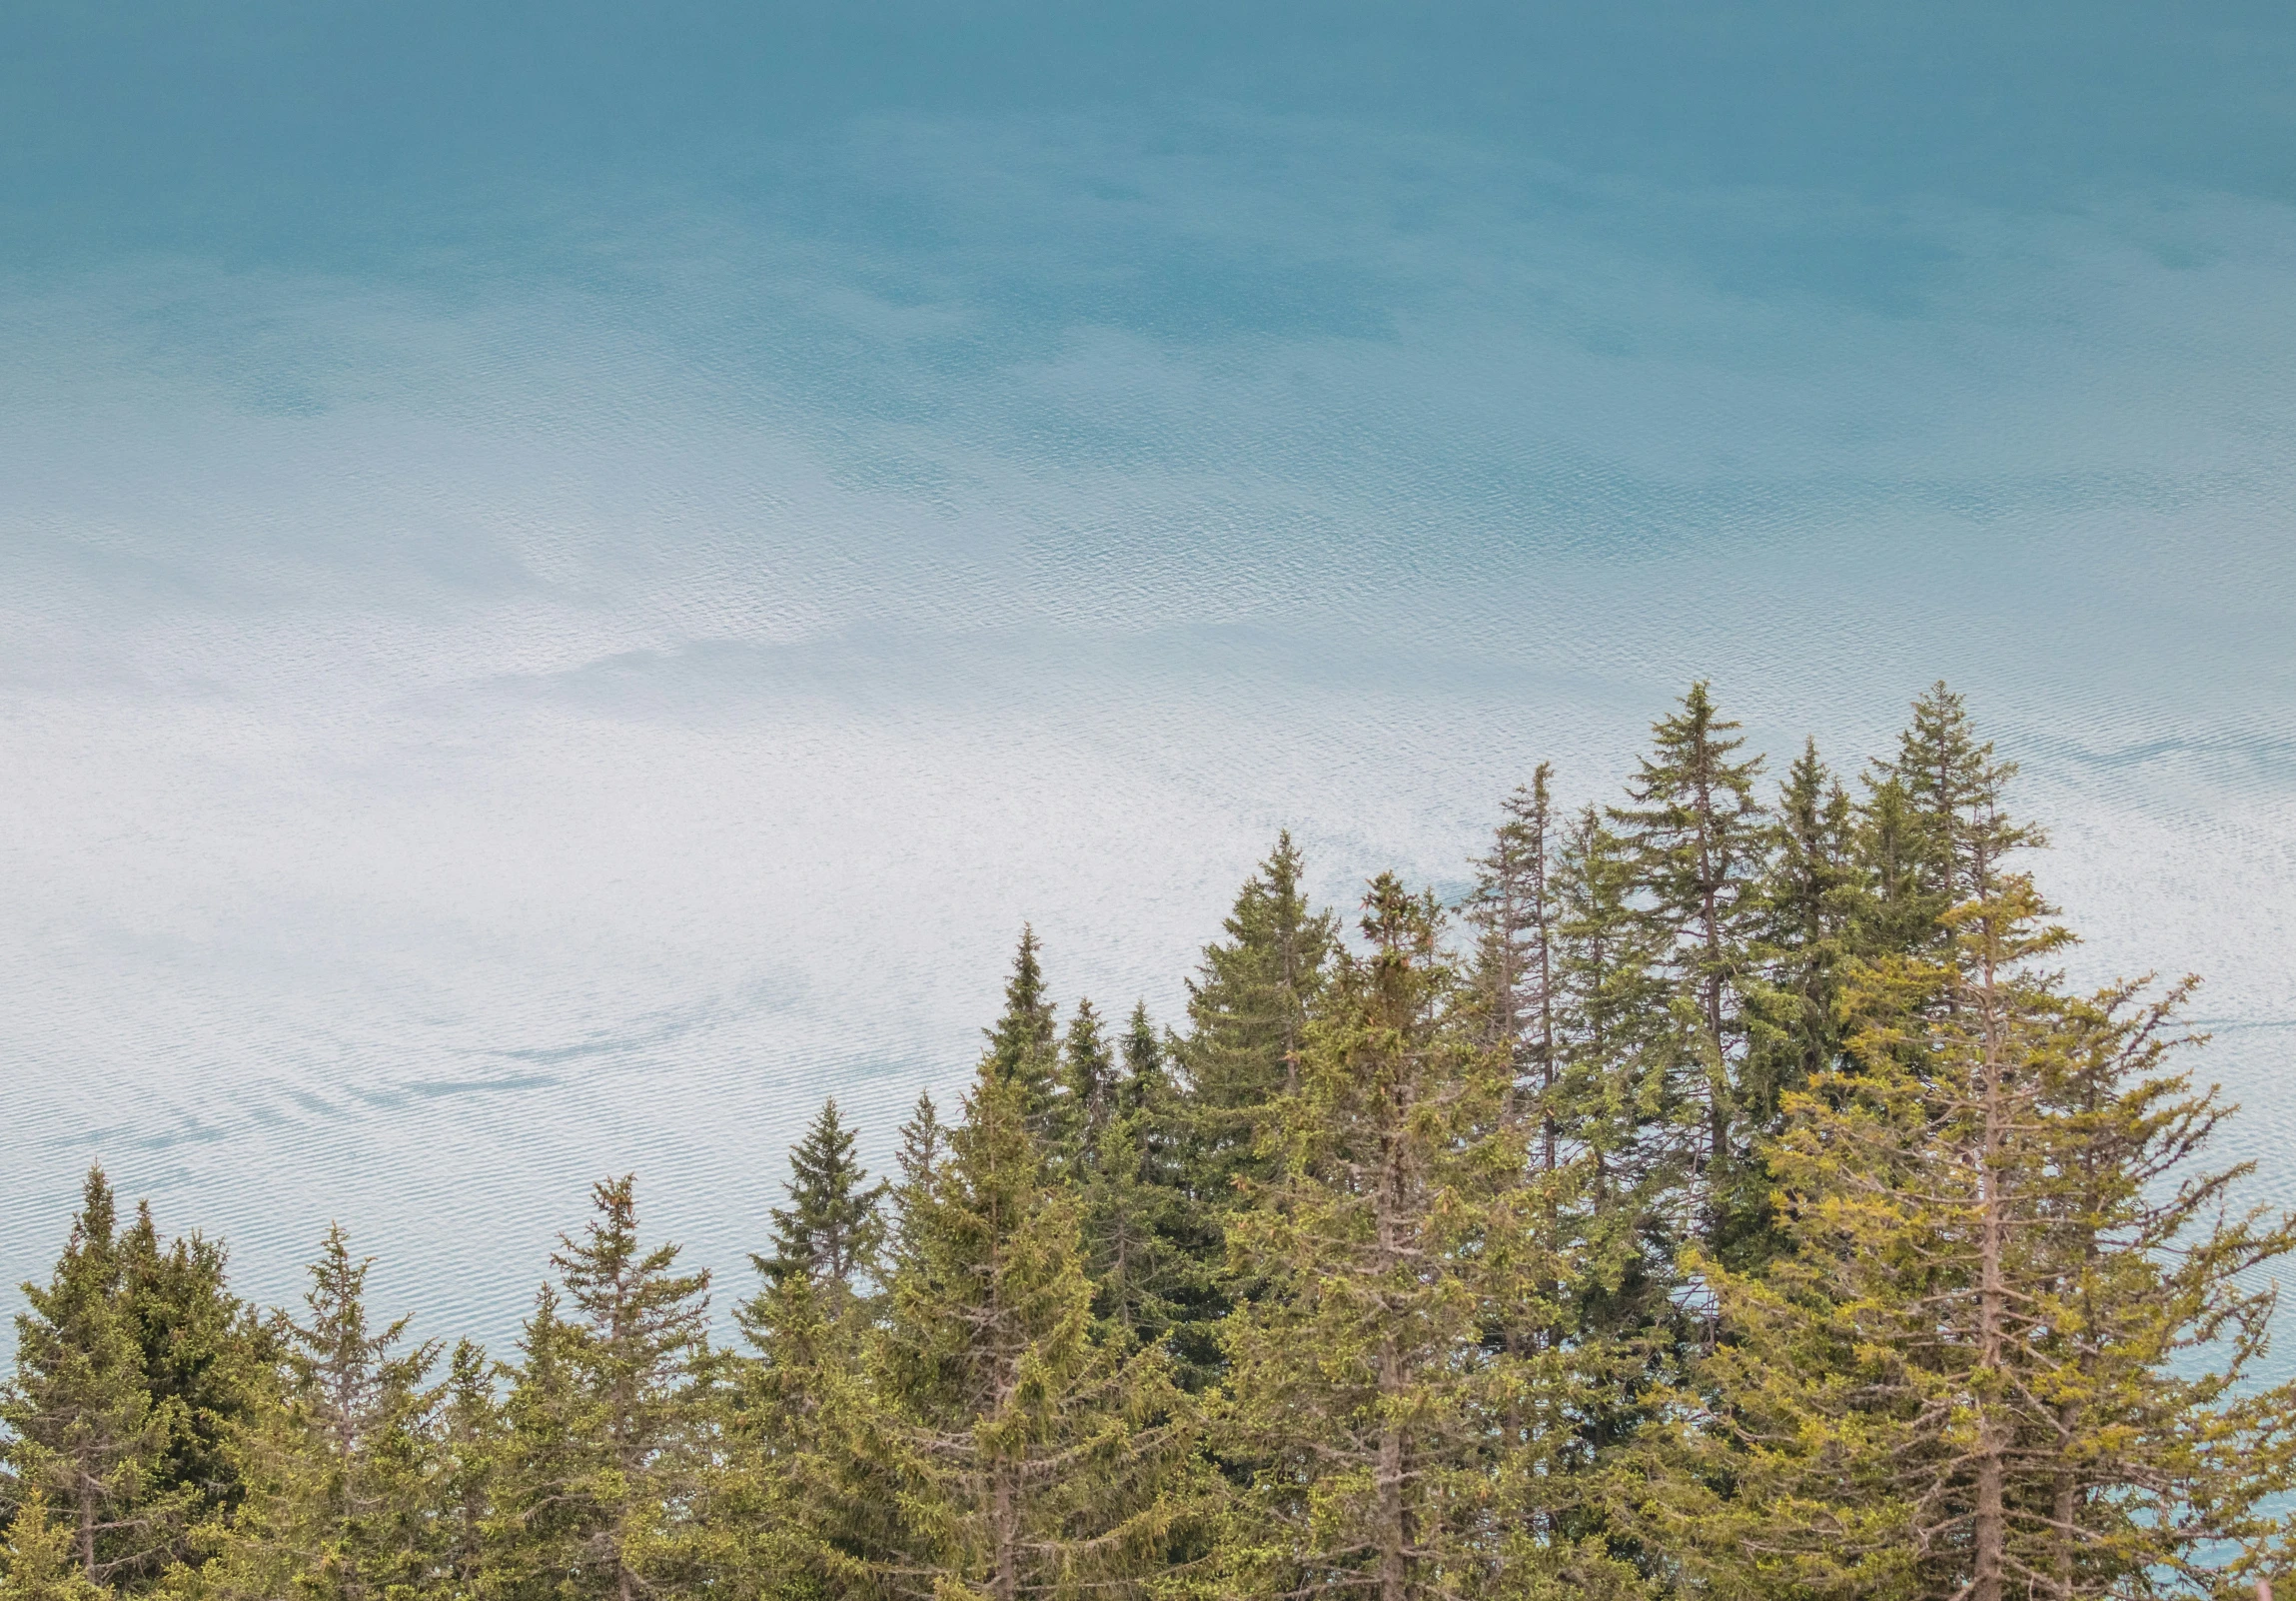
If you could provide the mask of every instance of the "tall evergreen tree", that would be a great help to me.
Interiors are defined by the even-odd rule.
[[[469,1601],[478,1596],[486,1578],[494,1488],[506,1424],[495,1386],[495,1370],[482,1346],[465,1337],[453,1349],[440,1409],[433,1498],[437,1519],[436,1542],[440,1559],[439,1586],[451,1601]]]
[[[1874,955],[1932,950],[1939,940],[1937,920],[1945,902],[1923,890],[1924,831],[1903,785],[1892,777],[1867,775],[1867,796],[1854,807],[1853,840],[1859,883],[1853,941],[1860,950]]]
[[[777,1278],[798,1272],[831,1289],[832,1299],[849,1295],[872,1271],[885,1234],[880,1210],[889,1186],[870,1183],[854,1153],[855,1135],[841,1122],[834,1099],[827,1100],[802,1139],[790,1150],[791,1179],[785,1187],[790,1205],[772,1210],[772,1256],[755,1259],[759,1270]]]
[[[1155,1028],[1144,1000],[1138,1000],[1128,1019],[1121,1045],[1123,1085],[1119,1101],[1120,1109],[1130,1110],[1172,1090],[1167,1063],[1168,1054],[1165,1040]]]
[[[709,1475],[702,1517],[715,1585],[745,1596],[797,1599],[859,1592],[869,1584],[864,1554],[881,1547],[890,1512],[886,1501],[856,1468],[849,1437],[858,1382],[856,1302],[834,1298],[836,1282],[796,1272],[767,1276],[755,1295],[736,1309],[736,1321],[752,1353],[732,1367],[719,1470]]]
[[[167,1440],[154,1472],[155,1489],[163,1497],[184,1497],[188,1530],[219,1523],[239,1506],[244,1489],[240,1457],[233,1445],[253,1430],[267,1395],[267,1373],[278,1356],[275,1333],[227,1287],[225,1247],[196,1233],[163,1243],[147,1204],[139,1203],[136,1221],[121,1238],[121,1308],[141,1351],[146,1385],[167,1426]]]
[[[1215,1208],[1232,1203],[1235,1183],[1264,1172],[1253,1151],[1271,1100],[1296,1082],[1300,1044],[1336,938],[1336,918],[1311,906],[1302,883],[1303,859],[1286,831],[1271,854],[1242,888],[1223,926],[1225,938],[1206,948],[1199,974],[1188,983],[1189,1032],[1176,1051],[1195,1122],[1194,1185]]]
[[[1062,1040],[1058,1114],[1054,1120],[1052,1150],[1062,1166],[1081,1171],[1090,1167],[1101,1137],[1113,1113],[1117,1082],[1116,1066],[1098,1014],[1088,998],[1081,998]]]
[[[1188,1192],[1182,1106],[1164,1067],[1163,1047],[1142,1004],[1135,1006],[1123,1042],[1123,1070],[1107,1092],[1108,1109],[1079,1182],[1083,1237],[1097,1316],[1126,1347],[1167,1339],[1176,1374],[1186,1388],[1201,1389],[1216,1367],[1217,1286],[1208,1259],[1212,1239],[1202,1205]]]
[[[619,1572],[611,1572],[604,1590],[598,1585],[594,1530],[603,1517],[591,1488],[604,1421],[601,1401],[583,1379],[579,1350],[583,1332],[564,1317],[558,1287],[545,1283],[518,1340],[519,1355],[503,1405],[501,1440],[494,1477],[493,1515],[485,1529],[482,1588],[487,1594],[522,1601],[552,1601],[617,1592]]]
[[[1383,874],[1365,901],[1366,956],[1341,954],[1269,1147],[1285,1166],[1259,1205],[1232,1218],[1231,1246],[1264,1290],[1229,1318],[1231,1430],[1239,1452],[1262,1462],[1229,1527],[1220,1560],[1237,1594],[1361,1593],[1389,1601],[1451,1596],[1632,1593],[1638,1575],[1584,1528],[1589,1486],[1572,1482],[1588,1391],[1572,1346],[1496,1347],[1484,1337],[1493,1324],[1553,1329],[1565,1315],[1555,1291],[1569,1271],[1553,1235],[1555,1174],[1524,1180],[1530,1149],[1521,1120],[1502,1115],[1512,1076],[1507,1053],[1487,1043],[1471,990],[1439,949],[1437,906]]]
[[[366,1314],[365,1283],[372,1260],[353,1258],[341,1227],[330,1225],[306,1295],[309,1322],[283,1322],[284,1394],[251,1443],[252,1480],[220,1554],[201,1575],[202,1596],[256,1600],[292,1594],[324,1601],[400,1601],[426,1594],[439,1576],[431,1415],[441,1396],[427,1382],[439,1352],[435,1342],[405,1347],[405,1318],[376,1330]]]
[[[1558,859],[1557,1026],[1562,1069],[1550,1105],[1564,1149],[1586,1168],[1583,1286],[1588,1326],[1623,1338],[1671,1315],[1675,1254],[1689,1229],[1686,1187],[1701,1136],[1696,1057],[1682,1045],[1683,1018],[1663,971],[1664,935],[1636,907],[1637,862],[1629,847],[1589,805],[1566,831]]]
[[[890,1276],[886,1322],[871,1342],[866,1397],[847,1430],[865,1459],[855,1470],[886,1486],[900,1517],[880,1529],[872,1564],[879,1586],[892,1596],[1013,1600],[1025,1594],[1134,1591],[1168,1565],[1193,1438],[1192,1411],[1160,1352],[1094,1340],[1074,1191],[1054,1180],[1028,1127],[1025,1085],[985,1063],[944,1157],[901,1193],[900,1252]]]
[[[1940,681],[1914,703],[1912,722],[1901,738],[1897,756],[1884,772],[1883,782],[1895,781],[1913,820],[1914,883],[1930,909],[1931,943],[1949,949],[1954,942],[1933,920],[1956,902],[1993,895],[2000,885],[2004,860],[2011,851],[2045,843],[2041,829],[2012,819],[2004,805],[2004,790],[2017,771],[2015,764],[1997,759],[1991,742],[1978,742],[1967,714],[1965,700]]]
[[[17,1314],[15,1371],[0,1401],[11,1501],[39,1492],[71,1530],[73,1557],[86,1581],[110,1586],[150,1574],[173,1548],[192,1511],[193,1494],[164,1484],[172,1421],[170,1410],[152,1400],[133,1323],[122,1304],[122,1270],[114,1196],[100,1167],[91,1167],[66,1246],[47,1285],[24,1284],[25,1310]]]
[[[639,1246],[633,1180],[626,1176],[593,1186],[595,1215],[578,1239],[565,1235],[553,1257],[573,1319],[561,1316],[559,1296],[545,1293],[523,1341],[526,1355],[508,1401],[510,1426],[501,1468],[498,1516],[506,1591],[520,1596],[632,1600],[642,1594],[676,1593],[696,1585],[700,1558],[686,1514],[700,1493],[710,1445],[710,1366],[704,1333],[708,1274],[675,1274],[676,1245]]]
[[[1738,725],[1721,718],[1703,681],[1694,683],[1678,710],[1654,726],[1654,749],[1629,785],[1630,805],[1609,811],[1635,857],[1639,890],[1646,912],[1665,937],[1664,960],[1695,1024],[1692,1036],[1705,1070],[1702,1089],[1708,1125],[1702,1166],[1721,1166],[1714,1179],[1727,1183],[1727,1169],[1740,1152],[1733,1138],[1739,1075],[1746,1043],[1745,989],[1756,974],[1752,948],[1768,823],[1753,791],[1762,759],[1736,757],[1744,740],[1731,737]],[[1723,1207],[1710,1198],[1716,1227],[1727,1227]]]
[[[1563,1065],[1559,1048],[1557,948],[1561,910],[1555,866],[1556,828],[1548,764],[1539,765],[1532,783],[1509,796],[1490,853],[1477,862],[1478,874],[1467,912],[1477,931],[1473,990],[1489,1039],[1508,1053],[1513,1076],[1509,1107],[1532,1106],[1540,1126],[1539,1161],[1547,1171],[1558,1166],[1560,1129],[1554,1110]]]
[[[2221,1595],[2237,1575],[2288,1561],[2288,1527],[2269,1499],[2296,1484],[2296,1383],[2259,1388],[2248,1377],[2264,1348],[2274,1295],[2242,1280],[2296,1246],[2291,1219],[2227,1211],[2228,1188],[2242,1173],[2193,1166],[2226,1109],[2167,1064],[2180,989],[2149,1003],[2124,984],[2087,1000],[2066,995],[2038,964],[2064,943],[2025,880],[2009,875],[1947,916],[1953,952],[1878,963],[1859,980],[1857,1063],[1788,1098],[1791,1124],[1771,1154],[1790,1251],[1756,1275],[1698,1263],[1722,1304],[1723,1342],[1704,1368],[1705,1402],[1686,1407],[1681,1471],[1658,1475],[1657,1530],[1701,1589],[1718,1596],[2026,1597]]]
[[[1759,927],[1755,949],[1767,976],[1757,995],[1756,1037],[1738,1090],[1751,1135],[1773,1133],[1782,1093],[1797,1089],[1835,1062],[1843,1047],[1839,1007],[1845,963],[1869,952],[1857,937],[1861,898],[1852,809],[1846,791],[1824,766],[1811,740],[1780,787],[1766,871],[1759,890]]]

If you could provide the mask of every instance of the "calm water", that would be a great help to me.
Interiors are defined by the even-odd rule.
[[[175,1225],[225,1233],[251,1292],[278,1298],[330,1216],[383,1256],[377,1287],[429,1327],[505,1331],[593,1175],[635,1168],[651,1220],[741,1285],[791,1130],[832,1090],[884,1145],[913,1095],[962,1081],[1019,923],[1034,919],[1062,993],[1176,1014],[1180,979],[1244,871],[1288,823],[1334,899],[1381,865],[1454,884],[1503,791],[1551,758],[1573,799],[1608,792],[1667,700],[1700,674],[1775,753],[1813,732],[1844,763],[1882,749],[1911,695],[1940,675],[1967,690],[2059,839],[2045,876],[2090,936],[2083,972],[2199,968],[2262,1195],[2296,1199],[2296,20],[2287,6],[711,6],[211,4],[107,9],[19,0],[0,24],[0,1279],[43,1273],[92,1156]]]

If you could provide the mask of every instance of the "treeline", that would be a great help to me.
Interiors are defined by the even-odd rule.
[[[2069,939],[2015,862],[2040,836],[2004,807],[2010,774],[1942,685],[1920,699],[1896,752],[1843,780],[1807,749],[1773,786],[1698,685],[1662,723],[1620,804],[1559,811],[1544,768],[1511,800],[1462,905],[1376,877],[1351,928],[1310,902],[1288,837],[1245,885],[1190,985],[1183,1029],[1056,1006],[1025,930],[974,1081],[950,1119],[921,1099],[883,1180],[865,1174],[832,1102],[800,1142],[753,1289],[712,1339],[707,1278],[641,1235],[630,1180],[601,1182],[507,1357],[415,1340],[368,1312],[364,1261],[331,1229],[299,1312],[257,1313],[230,1293],[219,1246],[120,1220],[97,1171],[49,1284],[29,1287],[4,1407],[9,1598],[638,1601],[642,1598],[1148,1596],[1963,1598],[2229,1595],[2287,1561],[2292,1389],[2251,1383],[2274,1304],[2257,1271],[2296,1245],[2288,1219],[2240,1209],[2204,1149],[2228,1108],[2178,1066],[2184,984],[2073,992],[2049,966]]]

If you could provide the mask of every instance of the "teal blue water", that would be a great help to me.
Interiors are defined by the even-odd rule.
[[[176,1225],[227,1234],[251,1291],[276,1298],[329,1217],[383,1255],[376,1284],[430,1326],[505,1330],[593,1175],[635,1168],[649,1219],[740,1283],[793,1128],[834,1091],[882,1148],[911,1098],[961,1083],[1018,925],[1035,922],[1062,994],[1177,1016],[1181,978],[1242,874],[1288,824],[1333,900],[1384,865],[1454,887],[1504,792],[1547,759],[1574,800],[1610,792],[1650,721],[1697,675],[1781,758],[1808,732],[1853,770],[1939,676],[1966,690],[2058,841],[2039,870],[2089,935],[2082,974],[2199,968],[2258,1195],[2295,1198],[2296,846],[2296,12],[2269,6],[845,5],[22,4],[0,13],[0,1279],[42,1271],[91,1157]]]

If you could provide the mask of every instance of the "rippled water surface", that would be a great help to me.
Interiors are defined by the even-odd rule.
[[[228,1235],[250,1292],[280,1298],[329,1217],[383,1255],[377,1288],[429,1328],[505,1332],[592,1176],[635,1168],[650,1221],[740,1284],[792,1130],[833,1090],[881,1150],[916,1092],[962,1081],[1021,920],[1035,921],[1061,993],[1176,1015],[1182,977],[1241,876],[1287,823],[1334,900],[1381,865],[1454,886],[1504,791],[1550,759],[1572,799],[1610,791],[1654,716],[1696,675],[1781,756],[1811,732],[1844,765],[1885,748],[1910,696],[1941,675],[1966,691],[2057,838],[2044,876],[2089,936],[2083,972],[2199,969],[2258,1195],[2296,1202],[2296,16],[2285,6],[540,6],[215,4],[108,9],[26,0],[0,18],[0,1278],[43,1274],[91,1157],[175,1225]]]

